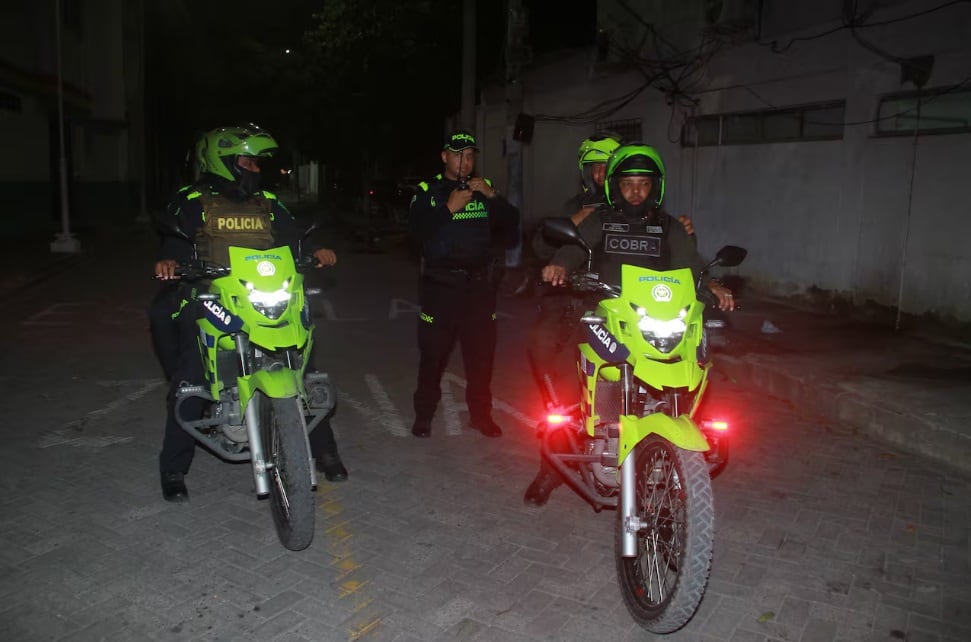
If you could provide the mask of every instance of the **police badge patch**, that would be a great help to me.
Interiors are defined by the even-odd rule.
[[[628,224],[620,223],[604,223],[602,229],[607,232],[628,232],[630,227]]]

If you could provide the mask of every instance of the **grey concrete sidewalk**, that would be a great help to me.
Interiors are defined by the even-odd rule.
[[[718,353],[717,367],[738,381],[790,402],[799,410],[928,457],[967,474],[971,470],[971,349],[952,342],[934,341],[913,334],[828,314],[817,314],[775,301],[748,295],[741,310],[733,314],[722,338],[726,344]]]

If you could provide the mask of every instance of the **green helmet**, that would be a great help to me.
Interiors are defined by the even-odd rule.
[[[578,151],[578,164],[581,175],[584,173],[584,165],[591,163],[595,163],[606,162],[610,155],[616,148],[620,146],[620,136],[606,131],[592,136],[582,141]]]
[[[242,176],[242,171],[237,164],[237,157],[242,156],[260,157],[269,158],[278,150],[278,143],[269,133],[254,125],[248,125],[244,127],[225,127],[214,129],[203,136],[197,155],[201,166],[205,171],[237,183]]]
[[[660,207],[664,194],[664,165],[660,155],[654,148],[638,142],[623,145],[617,148],[611,156],[608,162],[606,172],[605,193],[608,204],[616,209],[620,208],[622,198],[617,182],[622,175],[648,175],[652,177],[653,181],[651,192],[648,198],[648,202],[652,208]]]

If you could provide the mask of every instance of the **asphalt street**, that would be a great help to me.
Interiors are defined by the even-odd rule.
[[[225,463],[200,449],[188,479],[190,504],[166,505],[159,492],[156,461],[163,424],[164,384],[149,345],[144,309],[155,287],[149,278],[153,240],[147,233],[87,254],[77,265],[8,297],[1,324],[0,379],[5,390],[0,403],[0,622],[5,640],[654,640],[627,616],[614,575],[612,511],[597,512],[563,487],[542,510],[523,506],[522,493],[535,473],[538,399],[522,358],[534,303],[526,298],[502,300],[495,383],[496,420],[506,431],[501,439],[487,439],[465,426],[462,362],[456,353],[443,387],[443,404],[427,441],[408,434],[416,362],[416,267],[404,252],[358,253],[339,243],[339,265],[314,277],[325,291],[317,309],[319,360],[340,387],[335,429],[351,479],[343,484],[320,483],[315,542],[302,553],[287,552],[277,541],[267,503],[253,497],[249,466]],[[730,464],[714,482],[717,517],[714,561],[707,595],[692,622],[664,639],[750,642],[891,640],[956,642],[971,639],[969,478],[859,433],[715,373],[710,403],[732,423],[734,445]]]

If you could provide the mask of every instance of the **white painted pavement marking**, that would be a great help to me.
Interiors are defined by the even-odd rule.
[[[409,315],[409,316],[418,314],[420,310],[420,306],[408,300],[396,298],[392,298],[390,302],[389,315],[389,320],[396,320],[402,313]]]
[[[439,414],[445,422],[445,431],[446,435],[454,436],[461,434],[462,430],[459,414],[463,406],[456,402],[451,387],[445,382],[443,377]]]
[[[493,405],[494,409],[504,412],[529,427],[535,426],[536,420],[521,412],[511,405],[505,402],[493,395]],[[450,380],[455,384],[463,388],[467,387],[467,382],[462,378],[450,372],[446,372],[443,376],[443,380]]]
[[[394,436],[403,437],[411,434],[402,415],[394,405],[377,376],[373,374],[365,374],[365,381],[375,404],[362,402],[343,390],[338,390],[338,396],[341,402],[351,407],[371,423],[384,428]],[[457,375],[447,372],[443,376],[442,395],[438,415],[445,424],[445,434],[451,436],[460,435],[462,431],[460,414],[466,405],[456,400],[450,383],[463,389],[467,387],[466,381]],[[494,409],[507,414],[528,427],[535,426],[535,420],[504,401],[493,396],[493,405]]]
[[[381,422],[394,436],[405,436],[408,434],[403,419],[375,374],[365,374],[365,381],[373,398],[381,412]]]
[[[366,319],[362,317],[357,317],[341,318],[337,316],[332,302],[326,299],[317,299],[312,304],[313,309],[321,311],[324,318],[328,321],[365,321]]]
[[[72,324],[68,317],[73,316],[79,309],[92,306],[93,302],[60,302],[51,305],[20,322],[23,326],[67,326]]]
[[[80,419],[70,422],[60,429],[46,433],[40,437],[37,443],[38,448],[67,445],[75,447],[94,447],[99,448],[118,443],[124,443],[132,440],[132,437],[80,435],[76,429],[84,426],[99,418],[104,416],[144,396],[156,388],[166,383],[162,380],[132,380],[123,382],[113,381],[97,381],[99,385],[113,386],[131,384],[141,384],[142,387],[134,392],[114,400],[102,408],[88,412]]]

